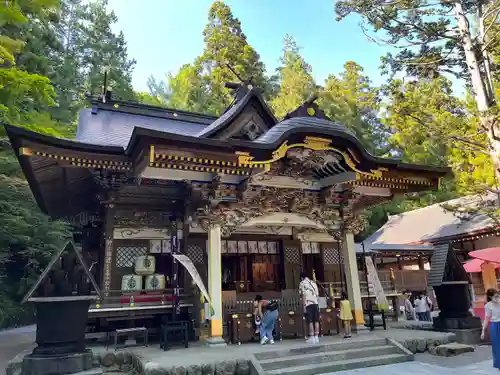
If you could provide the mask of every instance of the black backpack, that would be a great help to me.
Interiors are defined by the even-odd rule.
[[[276,301],[269,301],[269,303],[265,306],[266,310],[270,311],[274,311],[278,309],[278,302]]]

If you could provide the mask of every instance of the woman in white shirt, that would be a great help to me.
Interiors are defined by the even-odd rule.
[[[493,363],[493,367],[500,370],[500,293],[496,290],[494,296],[493,294],[492,300],[485,305],[485,317],[482,328],[481,339],[484,340],[486,330],[490,321],[490,335],[492,346]]]
[[[415,307],[415,311],[417,315],[418,320],[421,321],[426,321],[427,319],[426,314],[427,310],[426,306],[426,302],[422,295],[421,295],[415,299],[414,303]]]

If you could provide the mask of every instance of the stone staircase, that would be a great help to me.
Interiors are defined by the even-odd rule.
[[[308,375],[325,374],[333,372],[412,361],[414,357],[412,353],[392,339],[382,338],[367,340],[347,340],[339,343],[310,345],[286,350],[273,350],[268,347],[269,351],[254,354],[252,360],[252,375]]]

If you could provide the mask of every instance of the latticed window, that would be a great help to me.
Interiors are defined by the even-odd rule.
[[[190,258],[193,263],[198,264],[203,264],[204,262],[204,251],[203,249],[200,245],[196,244],[188,244],[187,250],[187,254],[186,255]]]
[[[343,264],[343,257],[339,249],[332,247],[326,247],[323,249],[324,263],[325,264],[334,265],[339,264]]]
[[[127,268],[134,267],[136,258],[140,256],[146,255],[148,251],[148,246],[132,245],[122,245],[117,247],[116,252],[116,268]]]

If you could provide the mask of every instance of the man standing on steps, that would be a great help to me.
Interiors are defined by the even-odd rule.
[[[299,293],[302,299],[304,310],[309,331],[309,338],[307,339],[307,343],[312,344],[319,343],[319,311],[318,296],[319,294],[317,284],[307,276],[305,272],[301,272],[300,277],[301,281],[299,285]]]

